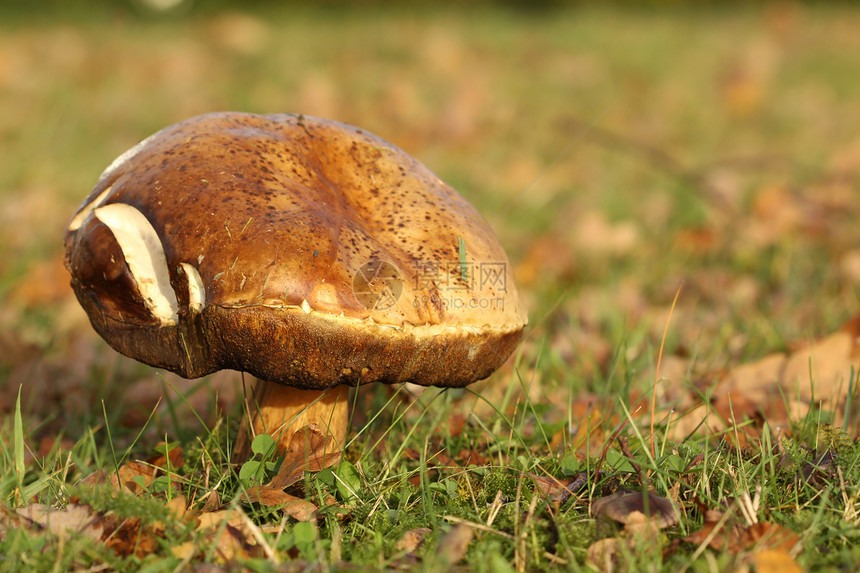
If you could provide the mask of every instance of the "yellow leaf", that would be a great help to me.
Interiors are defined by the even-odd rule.
[[[752,560],[758,573],[801,573],[804,571],[789,554],[784,551],[777,549],[767,549],[753,553]]]

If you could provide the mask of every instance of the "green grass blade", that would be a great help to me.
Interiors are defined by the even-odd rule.
[[[21,388],[20,384],[17,396],[14,417],[14,464],[18,479],[19,487],[23,484],[23,480],[25,471],[25,451],[23,427],[21,408]]]

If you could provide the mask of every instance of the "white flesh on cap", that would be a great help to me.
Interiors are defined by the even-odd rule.
[[[68,231],[76,231],[93,211],[98,207],[112,190],[113,185],[110,185],[101,193],[89,203],[80,209],[78,213],[68,225]],[[151,140],[153,135],[139,142],[116,158],[113,161],[102,173],[99,178],[99,182],[111,175],[112,172],[135,155]]]
[[[101,193],[89,203],[82,207],[68,225],[68,231],[75,231],[80,228],[83,223],[90,215],[103,201],[112,190],[112,186],[110,186]]]
[[[135,208],[126,204],[117,203],[103,206],[94,210],[95,217],[110,229],[122,251],[131,274],[135,281],[148,309],[164,325],[176,324],[177,320],[178,304],[176,296],[170,284],[167,263],[162,244],[154,228],[145,216]],[[189,283],[193,282],[189,274]]]
[[[179,263],[187,277],[189,290],[189,308],[194,311],[200,312],[205,305],[205,287],[199,273],[195,267],[188,263]]]

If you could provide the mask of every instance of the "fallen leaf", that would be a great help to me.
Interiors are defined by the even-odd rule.
[[[395,543],[394,548],[399,551],[405,551],[409,553],[414,553],[423,542],[425,538],[431,531],[429,528],[416,528],[410,530],[403,534],[399,540]]]
[[[239,511],[232,509],[228,509],[207,513],[203,513],[197,517],[197,530],[204,530],[218,527],[223,523],[240,524],[243,522],[242,515]]]
[[[148,458],[147,463],[156,467],[174,470],[183,466],[184,464],[183,449],[179,446],[175,446],[169,449],[166,456],[163,452],[167,446],[163,441],[154,448],[161,453]]]
[[[536,490],[558,506],[564,503],[574,492],[568,487],[573,483],[575,478],[564,478],[560,479],[550,476],[539,476],[531,473],[527,475],[532,479],[535,484]]]
[[[63,258],[60,254],[48,259],[37,261],[28,268],[25,275],[13,285],[8,295],[10,300],[15,306],[31,308],[43,308],[73,294],[70,287],[68,272],[65,267]]]
[[[81,485],[87,485],[91,486],[108,483],[116,490],[124,488],[134,494],[138,494],[150,486],[157,477],[165,474],[163,467],[170,460],[170,470],[180,467],[184,463],[181,448],[175,446],[168,454],[167,458],[162,453],[151,457],[146,461],[134,461],[123,464],[116,472],[109,472],[105,470],[99,470],[88,476],[81,481]],[[181,490],[181,484],[170,476],[171,488],[175,491]]]
[[[443,450],[441,450],[431,456],[426,462],[440,468],[456,468],[460,465]]]
[[[336,464],[341,460],[342,452],[337,448],[335,438],[329,434],[324,434],[316,424],[311,424],[300,429],[292,436],[289,444],[285,451],[285,455],[278,473],[269,484],[271,488],[281,490],[285,489],[303,477],[305,471],[316,472]]]
[[[464,558],[469,545],[474,537],[474,533],[471,527],[463,524],[457,524],[441,538],[436,548],[437,556],[443,564],[451,566],[459,562]]]
[[[687,536],[682,539],[684,541],[698,545],[707,543],[711,548],[719,550],[725,549],[732,553],[736,553],[741,550],[736,545],[729,549],[729,543],[732,536],[732,526],[728,526],[724,523],[720,524],[724,514],[716,510],[706,510],[704,514],[703,527]]]
[[[174,497],[167,502],[166,507],[171,515],[171,519],[178,521],[186,518],[188,514],[187,501],[184,495],[179,495]]]
[[[539,281],[548,282],[565,278],[574,274],[574,257],[557,256],[559,252],[566,252],[569,248],[555,233],[536,238],[530,242],[530,247],[514,270],[517,283],[525,287],[533,285]]]
[[[420,459],[420,453],[413,448],[404,448],[402,451],[402,455],[404,459],[410,461],[414,461]]]
[[[133,555],[142,557],[155,553],[159,545],[159,531],[143,526],[140,518],[124,519],[113,518],[105,520],[105,528],[102,538],[106,546],[112,550],[118,555],[125,557]]]
[[[473,449],[461,449],[457,456],[461,466],[466,467],[470,465],[479,466],[485,466],[489,463],[489,459],[481,453]]]
[[[466,419],[464,415],[460,413],[452,413],[447,420],[447,430],[451,438],[457,437],[461,435],[466,425]]]
[[[755,566],[756,573],[801,573],[804,571],[789,554],[784,551],[777,549],[767,549],[755,552],[752,556],[752,561]]]
[[[117,472],[110,474],[109,483],[116,489],[123,487],[136,494],[149,487],[154,480],[158,468],[152,466],[144,462],[140,462],[134,461],[122,465]]]
[[[787,395],[799,394],[804,400],[811,400],[814,389],[816,399],[842,398],[848,391],[851,375],[860,369],[860,359],[854,356],[855,348],[855,335],[843,330],[835,333],[803,349],[794,352],[788,359],[783,371],[782,382]]]
[[[741,365],[731,370],[718,383],[719,394],[715,393],[715,398],[730,393],[738,396],[737,400],[741,400],[742,395],[748,403],[763,403],[769,400],[777,387],[786,362],[786,354],[776,353],[767,356],[753,363]],[[720,412],[726,420],[732,419],[725,416],[726,412]]]
[[[203,513],[197,517],[197,531],[204,535],[207,541],[217,548],[217,561],[224,563],[237,559],[258,556],[261,552],[255,541],[254,534],[250,527],[247,516],[238,509],[230,509],[209,513]],[[186,547],[183,551],[187,551]]]
[[[747,546],[755,545],[761,549],[774,549],[786,552],[791,552],[800,541],[798,535],[792,531],[784,527],[777,524],[764,522],[759,522],[749,527],[746,533],[750,541]]]
[[[573,243],[579,250],[595,256],[612,256],[619,257],[629,254],[640,242],[640,233],[638,224],[631,220],[612,222],[608,221],[603,213],[595,211],[590,211],[581,215],[577,224],[568,228],[574,230]],[[558,259],[558,250],[551,255]]]
[[[17,515],[25,520],[28,524],[36,525],[58,536],[80,535],[96,540],[101,539],[103,526],[101,516],[93,512],[89,506],[84,505],[70,504],[64,509],[58,509],[42,504],[31,504],[23,508],[16,510]]]
[[[220,495],[217,489],[212,489],[204,495],[205,496],[201,499],[205,499],[204,504],[201,510],[203,512],[212,512],[216,511],[220,509],[222,505]]]
[[[693,228],[684,228],[675,233],[675,237],[673,244],[695,255],[702,256],[707,254],[718,247],[720,243],[720,237],[715,229],[706,227],[695,227]]]
[[[799,537],[793,532],[776,524],[764,522],[756,523],[748,527],[741,526],[728,522],[721,523],[724,516],[723,512],[708,509],[705,513],[703,527],[697,531],[684,538],[685,541],[700,545],[707,542],[711,548],[735,554],[755,548],[759,551],[773,549],[785,552],[791,552],[799,542]]]
[[[57,436],[44,436],[40,441],[39,445],[38,456],[43,458],[49,455],[51,451],[55,450],[59,452],[62,451],[70,451],[74,448],[75,444],[73,440],[66,438],[61,438]]]
[[[603,572],[626,571],[631,570],[628,561],[628,556],[633,556],[638,563],[653,562],[657,557],[656,553],[662,551],[660,534],[661,524],[659,519],[655,517],[649,517],[639,511],[632,511],[625,516],[625,524],[623,536],[601,539],[589,546],[586,555],[586,563]]]
[[[849,390],[851,373],[860,370],[860,355],[858,341],[860,330],[860,317],[850,320],[837,332],[809,344],[795,346],[790,354],[774,353],[754,362],[738,366],[716,378],[711,407],[724,420],[730,424],[734,421],[741,422],[746,418],[766,420],[772,425],[784,425],[795,412],[803,414],[814,399],[831,401],[835,411],[839,413]],[[695,413],[691,412],[673,435],[677,437],[682,431],[692,428],[708,409],[704,408]],[[715,433],[726,429],[713,416],[707,426]],[[756,437],[756,428],[747,425],[746,436],[738,435],[743,440]],[[734,440],[734,432],[727,432],[729,436]]]
[[[217,529],[218,538],[211,541],[216,548],[217,561],[223,563],[227,563],[242,559],[248,559],[260,555],[260,551],[240,529],[234,526],[227,524],[222,528]]]
[[[576,421],[574,425],[565,424],[553,435],[550,445],[553,451],[569,451],[577,449],[587,450],[592,445],[588,442],[602,435],[602,425],[604,421],[595,396],[579,397],[566,406],[570,419]]]
[[[835,461],[832,451],[828,450],[819,456],[812,462],[806,461],[798,474],[797,478],[799,482],[809,484],[815,487],[825,487],[826,481],[834,476],[836,471],[834,467]]]
[[[256,486],[249,489],[245,495],[245,499],[251,502],[259,503],[267,507],[275,508],[279,508],[298,521],[312,521],[316,520],[318,507],[314,504],[306,500],[296,497],[276,488],[264,486]]]

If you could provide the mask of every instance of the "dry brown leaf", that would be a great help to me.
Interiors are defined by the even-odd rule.
[[[177,545],[172,546],[170,550],[173,557],[184,560],[190,560],[196,552],[197,548],[194,542],[187,541]]]
[[[740,549],[737,545],[729,547],[730,540],[735,537],[730,530],[735,528],[728,527],[724,524],[718,531],[717,528],[723,513],[715,511],[708,511],[705,515],[703,526],[700,530],[694,532],[683,538],[684,541],[698,545],[708,543],[709,547],[719,550],[725,549],[733,553],[737,553]]]
[[[452,413],[447,420],[447,432],[451,438],[461,435],[466,425],[466,419],[464,415],[460,413]]]
[[[259,503],[267,507],[277,507],[282,509],[286,513],[298,521],[316,521],[318,508],[315,504],[287,493],[282,490],[271,487],[261,486],[256,486],[249,489],[245,495],[245,499],[251,502]]]
[[[108,483],[116,490],[124,488],[134,494],[138,494],[151,485],[158,476],[164,474],[163,468],[167,465],[168,459],[162,454],[150,457],[146,462],[136,461],[125,463],[115,472],[109,472],[105,470],[99,470],[88,476],[81,481],[81,485],[93,486]],[[184,462],[181,448],[177,447],[169,451],[170,470],[172,470],[181,466]],[[174,491],[181,490],[181,485],[173,480],[172,486]]]
[[[803,414],[813,399],[831,401],[838,411],[849,389],[849,381],[852,371],[860,371],[860,358],[857,341],[860,330],[860,319],[852,319],[837,332],[807,345],[799,346],[789,354],[774,353],[752,363],[741,365],[722,375],[716,385],[711,407],[724,420],[730,424],[734,421],[741,422],[746,418],[761,418],[773,424],[782,424],[797,412]],[[701,414],[687,416],[687,420],[675,435],[691,427],[701,418]],[[748,435],[738,435],[742,440],[741,447],[745,439],[757,437],[755,427],[746,426]],[[720,431],[725,429],[713,415],[709,425],[711,431]],[[734,432],[728,432],[729,437],[734,439]]]
[[[405,551],[409,553],[414,553],[423,542],[425,538],[431,531],[429,528],[416,528],[410,530],[403,534],[399,540],[395,544],[394,548],[399,551]]]
[[[457,524],[447,533],[441,538],[437,546],[437,555],[443,564],[453,565],[462,560],[465,556],[469,545],[474,537],[474,533],[471,527],[463,524]]]
[[[222,506],[220,495],[217,490],[214,489],[204,495],[205,502],[201,510],[203,512],[214,512],[219,510]]]
[[[558,506],[562,504],[574,493],[568,487],[576,478],[557,478],[550,476],[539,476],[531,473],[527,475],[534,481],[536,490]]]
[[[718,247],[722,238],[714,228],[702,227],[684,228],[676,232],[673,244],[695,255],[705,255]]]
[[[530,242],[530,247],[514,270],[516,278],[518,284],[527,287],[541,281],[549,281],[566,277],[573,274],[573,257],[559,256],[557,255],[568,250],[567,245],[554,234],[536,238]]]
[[[188,518],[194,515],[188,511],[187,505],[187,501],[184,495],[179,495],[174,497],[167,502],[166,506],[173,520],[178,521]]]
[[[244,13],[228,11],[209,20],[206,27],[208,41],[222,50],[241,56],[256,56],[265,51],[269,34],[269,22],[261,18]]]
[[[175,446],[168,451],[166,457],[162,452],[147,459],[147,463],[156,467],[174,470],[184,465],[183,451],[181,447]],[[156,450],[163,451],[166,446],[163,441],[156,446]]]
[[[590,211],[581,215],[577,224],[569,228],[574,230],[573,244],[581,251],[598,256],[603,255],[620,257],[628,254],[640,243],[640,235],[639,226],[632,220],[613,222],[608,221],[603,213],[596,211]],[[558,252],[553,252],[553,257],[558,258]]]
[[[860,358],[853,356],[855,349],[855,336],[843,330],[829,336],[804,349],[794,352],[788,359],[783,372],[782,380],[787,395],[792,396],[797,395],[806,400],[810,400],[814,389],[816,399],[840,398],[848,392],[850,374],[860,369]]]
[[[151,485],[155,478],[155,474],[159,469],[142,462],[135,461],[124,464],[119,468],[118,472],[110,474],[109,483],[116,489],[123,487],[135,494],[139,493]]]
[[[774,549],[786,552],[791,552],[800,541],[798,535],[792,531],[777,524],[762,522],[751,525],[746,532],[750,541],[749,545],[755,545],[762,549]]]
[[[473,449],[461,449],[457,456],[457,458],[462,466],[466,467],[471,465],[478,466],[486,466],[490,460],[481,453]]]
[[[203,513],[197,517],[197,531],[202,532],[210,544],[217,547],[217,560],[223,563],[238,559],[258,556],[261,552],[257,545],[247,517],[240,510],[230,509],[209,513]],[[187,552],[189,548],[183,548],[181,552]]]
[[[23,277],[14,284],[9,293],[9,300],[17,306],[32,308],[43,308],[73,294],[70,287],[68,271],[66,270],[62,256],[58,255],[47,259],[38,261],[30,266]]]
[[[269,484],[271,488],[281,490],[285,489],[303,477],[305,471],[316,472],[339,463],[343,453],[337,449],[336,442],[333,436],[323,433],[316,424],[311,424],[300,429],[293,435],[285,452],[285,456],[278,473]]]
[[[61,438],[57,436],[43,436],[39,443],[38,456],[40,457],[44,457],[48,456],[50,452],[56,448],[57,451],[70,451],[75,447],[75,442],[68,438]]]
[[[171,499],[166,505],[173,518],[178,520],[184,518],[187,512],[187,501],[184,495],[180,495]]]
[[[64,509],[58,509],[42,504],[31,504],[16,511],[17,516],[24,519],[27,524],[36,525],[58,536],[73,535],[81,535],[96,540],[101,539],[103,527],[101,516],[94,513],[89,506],[83,505],[70,504]]]
[[[668,436],[670,440],[677,441],[684,441],[690,436],[696,433],[702,433],[706,432],[721,433],[726,427],[719,418],[713,412],[710,406],[701,404],[672,418],[671,425],[668,430]]]
[[[244,534],[242,530],[234,526],[228,524],[216,530],[217,540],[213,538],[212,541],[216,548],[216,560],[222,563],[226,563],[242,559],[249,559],[260,554],[259,550],[254,543],[250,542],[253,538]]]
[[[714,532],[723,516],[722,512],[711,510],[706,512],[703,528],[684,538],[685,541],[700,545],[704,543],[711,537],[708,545],[715,550],[724,551],[735,554],[755,548],[759,551],[772,549],[788,553],[792,551],[799,542],[799,537],[793,532],[777,524],[761,522],[745,527],[729,524],[723,524],[720,529]]]
[[[160,535],[163,531],[143,526],[139,518],[131,519],[106,519],[104,532],[102,538],[106,546],[119,555],[125,557],[133,555],[143,557],[154,553],[158,548]]]
[[[571,419],[576,421],[574,427],[566,424],[552,436],[550,446],[553,451],[588,450],[597,440],[602,439],[602,425],[604,421],[596,398],[592,396],[576,398],[565,408]],[[564,403],[569,402],[565,398]]]
[[[739,397],[743,396],[751,402],[763,403],[770,399],[781,378],[786,361],[786,354],[776,353],[767,356],[753,363],[741,365],[731,370],[719,383],[718,388],[723,393],[733,393]]]
[[[443,450],[440,450],[431,456],[427,461],[428,465],[434,465],[441,468],[456,468],[460,465]]]
[[[203,513],[197,517],[197,530],[213,529],[220,527],[222,523],[227,523],[235,526],[243,522],[242,514],[238,511],[233,509],[227,509],[208,513]]]

